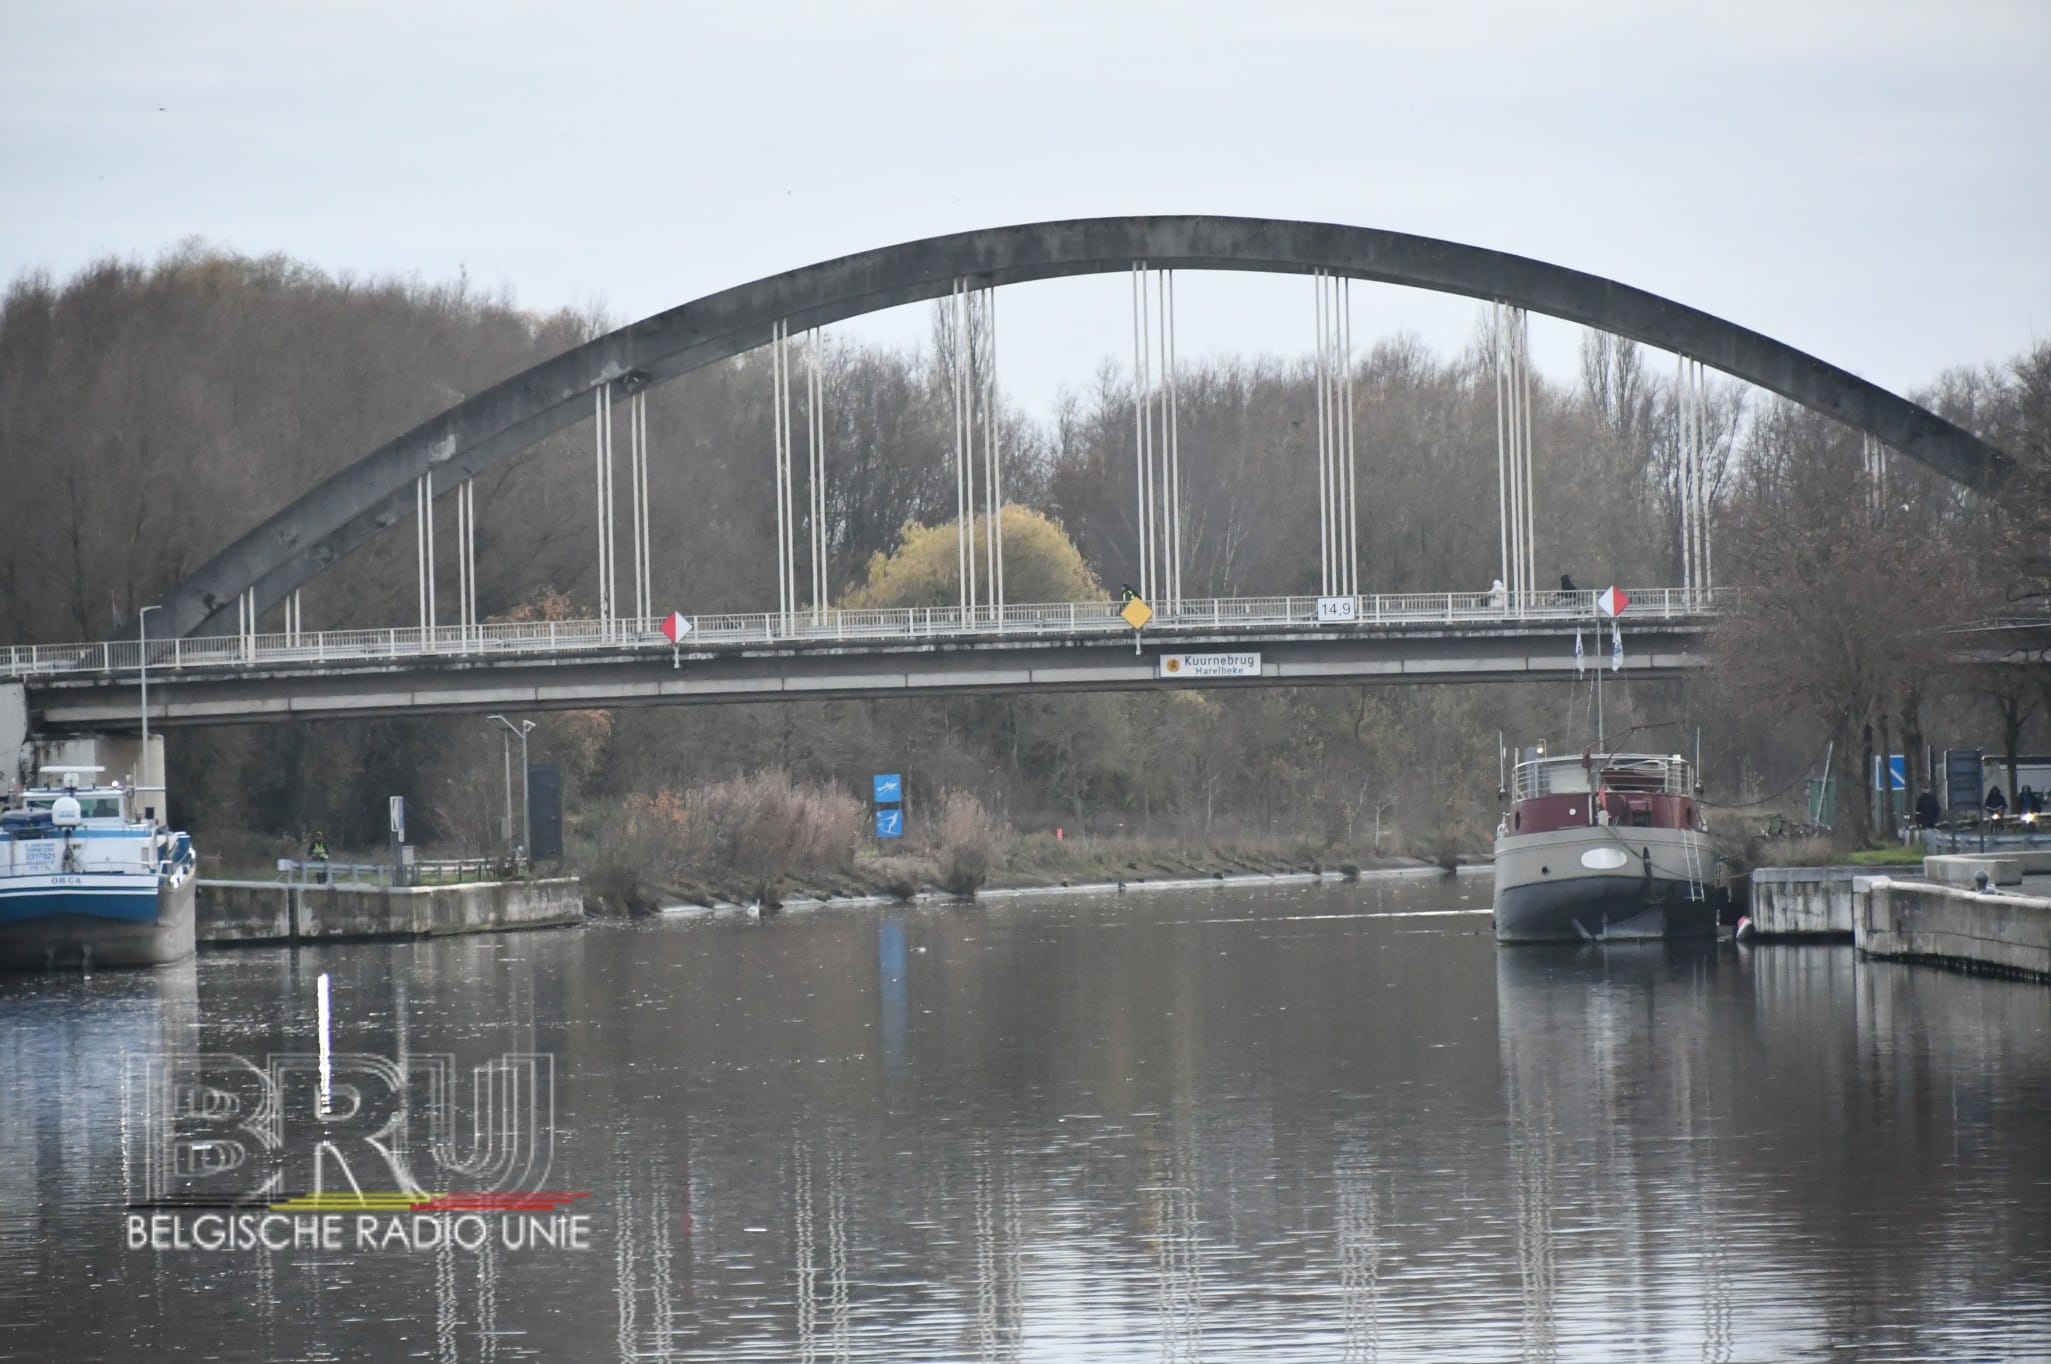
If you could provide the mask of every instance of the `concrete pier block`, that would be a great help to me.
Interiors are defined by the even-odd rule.
[[[201,880],[198,884],[197,940],[204,944],[308,941],[337,938],[405,938],[576,924],[584,920],[581,887],[577,877],[398,888],[346,884],[312,885],[277,882]]]
[[[2051,980],[2051,899],[1963,890],[1952,887],[1879,878],[1863,879],[1855,891],[1855,943],[1862,954],[1873,957],[1909,959]]]
[[[1989,853],[1985,854],[1955,854],[1926,857],[1924,861],[1924,878],[1939,885],[1970,887],[1977,885],[1979,876],[1984,873],[1992,885],[2003,886],[2020,885],[2025,872],[2023,856],[2011,853]]]
[[[1853,936],[1853,882],[1860,874],[1856,867],[1759,868],[1751,873],[1751,918],[1755,931],[1762,937],[1820,937],[1846,939]]]

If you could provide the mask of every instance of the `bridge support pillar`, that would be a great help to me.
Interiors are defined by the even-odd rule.
[[[30,774],[24,770],[30,758],[26,685],[19,682],[0,683],[0,798],[9,797],[15,793]]]

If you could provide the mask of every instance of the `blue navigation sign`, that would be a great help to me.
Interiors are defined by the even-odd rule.
[[[894,804],[902,801],[902,787],[900,774],[876,774],[872,777],[874,802],[881,804]]]
[[[878,809],[875,813],[875,827],[876,837],[882,839],[903,838],[903,811],[898,808]]]

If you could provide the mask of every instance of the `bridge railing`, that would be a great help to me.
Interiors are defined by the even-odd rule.
[[[607,652],[663,652],[673,647],[661,633],[662,617],[544,621],[192,637],[148,641],[148,667],[174,675],[185,671],[397,661],[421,658],[480,659]],[[1020,637],[1037,638],[1130,633],[1118,601],[1091,602],[823,610],[697,616],[680,647],[688,650],[790,644],[882,644]],[[1593,591],[1528,593],[1403,593],[1341,598],[1290,596],[1196,599],[1157,609],[1144,633],[1154,636],[1253,628],[1298,627],[1311,631],[1363,626],[1502,625],[1600,620]],[[137,640],[5,647],[0,653],[0,677],[15,679],[136,672],[143,653]],[[1631,589],[1625,624],[1650,619],[1707,618],[1731,601],[1731,590]]]

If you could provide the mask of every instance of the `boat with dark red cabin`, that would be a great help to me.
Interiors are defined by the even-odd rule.
[[[1677,754],[1591,753],[1553,758],[1540,747],[1527,750],[1511,772],[1504,794],[1510,801],[1495,840],[1494,928],[1499,943],[1714,937],[1725,875],[1705,826],[1692,766]]]

